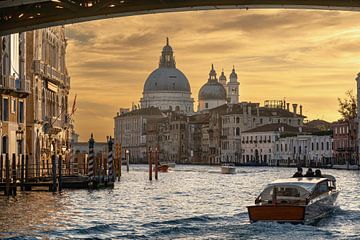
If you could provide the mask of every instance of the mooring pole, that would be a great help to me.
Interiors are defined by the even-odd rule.
[[[122,148],[121,144],[117,146],[119,147],[118,161],[118,165],[119,163],[118,168],[118,181],[120,181],[120,179],[122,172],[121,173],[122,169]]]
[[[149,180],[152,181],[152,150],[153,149],[149,148],[149,152],[148,156],[149,160]]]
[[[16,192],[17,188],[16,183],[17,178],[16,163],[16,155],[17,154],[13,153],[12,158],[12,178],[13,182],[12,187],[12,192],[13,196],[16,196]]]
[[[0,182],[3,182],[3,164],[4,160],[2,159],[4,159],[3,154],[1,154],[0,159]]]
[[[107,162],[108,166],[107,165],[108,169],[108,176],[110,181],[113,182],[114,182],[114,178],[113,163],[113,142],[111,136],[110,136],[108,140],[108,164]]]
[[[126,162],[127,168],[127,172],[129,172],[129,164],[130,152],[127,148],[126,153],[126,157],[127,155]]]
[[[156,147],[155,152],[155,180],[158,180],[158,150]]]
[[[89,146],[88,164],[88,175],[89,181],[93,181],[94,179],[94,147],[95,142],[93,138],[93,134],[91,134],[91,137],[88,142]]]
[[[5,187],[5,195],[9,196],[11,194],[10,191],[10,161],[8,153],[6,153],[5,162],[5,182],[6,180]]]
[[[21,191],[24,191],[24,182],[25,166],[25,159],[23,154],[19,155],[21,156],[21,177],[20,175],[21,179]]]
[[[52,160],[52,192],[56,192],[57,188],[56,183],[56,176],[57,178],[56,173],[57,175],[56,170],[56,155],[54,154],[51,156]]]
[[[58,177],[58,191],[61,192],[62,190],[62,156],[60,155],[59,154],[58,161],[59,172]]]
[[[25,162],[25,182],[28,182],[29,180],[29,157],[30,156],[26,155]]]

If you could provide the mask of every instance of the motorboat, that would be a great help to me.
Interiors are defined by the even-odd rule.
[[[234,164],[223,164],[221,167],[221,173],[224,174],[235,174],[236,172],[236,168]]]
[[[154,166],[154,170],[153,168],[154,172],[156,169],[156,167],[158,171],[161,172],[168,172],[169,170],[169,165],[165,164],[159,164],[158,166]]]
[[[160,165],[168,165],[170,169],[171,168],[175,168],[176,167],[176,163],[174,162],[160,162]]]
[[[252,222],[261,221],[267,221],[286,222],[310,224],[324,217],[332,212],[336,207],[336,202],[339,192],[336,188],[336,178],[330,175],[324,175],[321,177],[304,177],[283,179],[277,180],[267,185],[255,201],[255,205],[247,207],[250,221]]]

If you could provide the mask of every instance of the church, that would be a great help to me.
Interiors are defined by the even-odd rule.
[[[183,72],[176,67],[176,64],[173,49],[169,44],[169,40],[167,37],[166,44],[162,50],[159,63],[159,67],[154,70],[148,77],[145,82],[143,90],[143,96],[140,100],[141,108],[147,108],[156,107],[163,111],[168,110],[176,110],[188,115],[192,115],[194,112],[194,100],[191,96],[191,89],[189,81]],[[231,104],[235,104],[239,103],[239,84],[236,72],[234,67],[233,67],[228,83],[223,70],[218,80],[218,77],[213,65],[212,65],[207,83],[202,86],[198,95],[198,112],[205,111],[222,105],[227,103]]]
[[[163,48],[159,63],[159,67],[150,74],[145,82],[143,92],[143,96],[140,100],[141,108],[157,107],[161,110],[177,110],[186,114],[192,114],[194,111],[193,106],[194,100],[191,96],[191,88],[187,77],[177,68],[172,48],[169,44],[169,39],[167,38],[166,44]]]
[[[225,75],[223,70],[218,80],[217,78],[217,74],[215,70],[213,65],[212,65],[207,83],[202,86],[199,91],[198,98],[198,111],[200,112],[215,108],[222,105],[227,103],[231,104],[235,104],[239,103],[239,84],[236,72],[234,66],[230,75],[230,80],[228,83]]]

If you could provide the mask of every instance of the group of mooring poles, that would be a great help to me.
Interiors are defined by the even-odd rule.
[[[20,188],[22,191],[25,190],[25,183],[28,179],[29,159],[28,155],[18,154],[17,156],[14,152],[10,162],[9,154],[1,154],[0,159],[0,182],[5,184],[0,186],[4,188],[4,195],[9,196],[16,196],[17,192],[17,183],[19,173],[20,175]],[[18,165],[16,159],[18,155]],[[5,169],[5,175],[3,173]],[[21,169],[16,169],[19,167]]]
[[[112,137],[107,137],[107,145],[108,149],[107,160],[107,165],[105,168],[105,162],[103,165],[100,160],[100,165],[95,157],[95,153],[94,149],[95,145],[95,141],[92,133],[89,141],[88,170],[89,188],[97,188],[103,186],[113,186],[113,184],[116,180],[116,176],[120,182],[121,172],[121,156],[116,158],[114,162],[113,151],[114,142]],[[129,171],[129,164],[127,164],[127,171]]]
[[[159,162],[159,152],[157,148],[153,149],[150,147],[148,151],[148,155],[149,169],[149,180],[152,181],[153,165],[152,167],[154,161],[154,168],[155,176],[155,180],[158,180]]]

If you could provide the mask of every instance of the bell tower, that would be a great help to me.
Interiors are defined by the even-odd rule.
[[[228,89],[227,90],[228,100],[230,104],[235,104],[239,103],[239,87],[240,83],[238,81],[237,74],[236,74],[234,66],[233,67],[232,72],[230,75],[230,80],[227,85]]]

